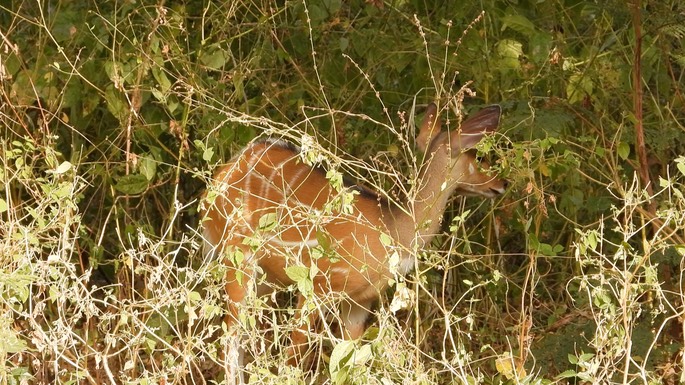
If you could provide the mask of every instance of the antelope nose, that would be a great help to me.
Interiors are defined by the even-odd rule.
[[[495,196],[498,195],[502,194],[507,190],[509,183],[508,181],[502,179],[501,186],[493,187],[490,188],[490,190]]]

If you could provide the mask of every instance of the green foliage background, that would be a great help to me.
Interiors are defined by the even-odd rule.
[[[474,92],[463,101],[469,111],[496,102],[504,108],[502,135],[488,145],[500,172],[513,183],[505,197],[493,203],[458,199],[446,215],[444,233],[422,259],[425,268],[407,279],[417,297],[409,310],[390,315],[382,304],[371,332],[361,343],[322,350],[323,364],[312,376],[274,361],[254,361],[253,382],[280,383],[288,372],[297,380],[330,383],[583,383],[683,383],[683,295],[685,136],[685,5],[678,0],[641,2],[568,0],[463,2],[410,0],[176,1],[7,1],[0,2],[0,120],[2,124],[0,182],[0,383],[38,382],[49,383],[192,383],[224,380],[221,357],[222,265],[201,258],[196,207],[214,168],[258,135],[282,136],[298,142],[304,133],[317,138],[332,164],[366,184],[393,193],[415,172],[410,141],[414,129],[409,123],[418,103],[454,100],[464,86]],[[643,164],[638,157],[641,137],[647,145]],[[271,317],[287,324],[288,314],[278,313]],[[649,187],[638,175],[649,172]]]

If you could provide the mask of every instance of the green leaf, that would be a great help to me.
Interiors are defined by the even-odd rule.
[[[145,176],[148,181],[152,181],[156,174],[156,170],[157,162],[150,156],[144,156],[139,159],[139,169],[141,174]]]
[[[164,94],[159,90],[155,88],[152,88],[150,91],[155,98],[156,99],[159,101],[164,102],[166,102],[166,98]]]
[[[4,199],[0,198],[0,213],[5,213],[3,212],[7,211],[8,207],[7,203]]]
[[[298,282],[304,279],[309,279],[309,268],[302,266],[290,266],[285,269],[286,274],[292,281]]]
[[[630,147],[628,143],[623,142],[619,143],[619,144],[617,149],[619,157],[623,160],[629,159],[628,158],[630,154]]]
[[[245,256],[242,249],[238,248],[233,248],[228,250],[227,249],[227,254],[228,258],[233,264],[233,266],[237,267],[241,267],[242,264],[245,258]],[[239,271],[242,269],[238,269]]]
[[[63,182],[65,183],[60,183],[54,190],[50,191],[50,195],[56,199],[59,200],[68,199],[72,194],[73,185],[71,183]]]
[[[328,180],[332,187],[339,191],[343,188],[344,184],[344,178],[343,174],[339,171],[334,169],[331,169],[326,172],[326,179]]]
[[[679,170],[681,174],[685,176],[685,157],[682,157],[682,156],[675,159],[677,169]]]
[[[566,370],[558,375],[557,378],[565,379],[566,378],[576,377],[577,376],[577,372],[573,370]]]
[[[600,157],[604,157],[606,151],[603,147],[599,146],[596,146],[594,150],[596,155],[598,155]]]
[[[685,257],[685,245],[674,245],[676,252],[682,256],[683,257]]]
[[[121,121],[123,120],[127,111],[127,106],[120,92],[111,85],[105,89],[105,99],[107,108],[112,115],[116,118]]]
[[[546,64],[547,60],[549,59],[549,55],[552,48],[554,39],[552,35],[548,33],[536,31],[532,35],[529,40],[528,45],[528,55],[532,60],[535,63],[541,66]]]
[[[61,163],[54,172],[55,174],[59,175],[64,173],[68,171],[72,168],[72,164],[70,162],[66,161],[65,161]]]
[[[670,186],[670,182],[669,180],[664,178],[660,176],[659,177],[659,187],[664,188],[668,187]]]
[[[529,249],[534,252],[539,253],[545,256],[555,256],[563,250],[563,246],[559,245],[551,245],[546,243],[540,242],[536,235],[532,233],[529,233]]]
[[[390,246],[393,244],[393,240],[392,239],[389,235],[385,233],[381,233],[380,235],[380,239],[381,243],[385,246]]]
[[[196,303],[200,302],[202,299],[202,297],[200,293],[196,291],[190,291],[192,292],[188,293],[188,297],[191,302]]]
[[[331,354],[330,361],[330,366],[329,368],[332,382],[337,385],[346,383],[349,375],[349,361],[354,350],[355,341],[345,340],[336,345]]]
[[[202,157],[204,161],[208,162],[211,161],[211,160],[214,155],[214,151],[213,147],[209,147],[204,149]]]
[[[130,195],[134,195],[139,194],[145,191],[148,187],[148,181],[147,177],[141,174],[132,174],[116,178],[114,188],[118,191],[124,194]]]
[[[330,234],[329,234],[324,231],[317,229],[316,235],[316,239],[318,244],[324,251],[324,252],[328,252],[331,251],[331,239]]]
[[[499,64],[502,69],[512,69],[516,70],[520,68],[521,64],[519,59],[523,54],[522,45],[523,44],[515,40],[509,39],[503,39],[496,44],[496,51],[500,57]]]
[[[304,266],[290,266],[285,269],[286,274],[290,279],[296,283],[300,292],[306,297],[312,292],[313,288],[313,283],[310,277],[310,269]]]
[[[278,217],[275,212],[271,212],[263,215],[259,218],[258,231],[269,232],[275,229],[278,223]]]
[[[8,328],[3,328],[3,330],[0,330],[0,351],[8,353],[19,353],[24,351],[27,349],[27,345],[25,341],[19,338],[12,329]],[[9,383],[12,383],[11,378]]]
[[[364,365],[372,358],[373,354],[370,344],[365,344],[355,350],[353,358],[354,358],[354,365]]]
[[[593,231],[592,231],[587,234],[587,244],[590,248],[592,251],[596,250],[598,243],[597,233]]]
[[[586,362],[593,358],[595,355],[592,353],[583,353],[579,358],[581,362]]]
[[[338,12],[340,9],[342,5],[342,0],[323,0],[323,3],[325,7],[326,7],[329,14],[332,15]]]
[[[520,14],[510,14],[502,17],[502,26],[501,30],[503,31],[510,28],[526,36],[530,37],[535,31],[535,26],[529,19],[524,16]]]
[[[152,67],[151,71],[153,76],[157,82],[159,86],[159,90],[160,90],[162,94],[166,95],[171,88],[172,84],[165,73],[162,68],[158,67]]]
[[[594,90],[594,84],[591,78],[585,74],[581,73],[575,73],[569,77],[569,78],[566,90],[567,97],[570,104],[582,102],[586,96],[592,95]]]
[[[30,71],[22,70],[17,74],[14,82],[12,85],[12,89],[11,93],[15,96],[17,103],[24,105],[30,105],[36,100],[36,96],[32,86],[33,80]]]
[[[349,39],[344,37],[341,37],[339,40],[339,45],[340,49],[342,52],[346,52],[348,47],[349,47]]]
[[[219,48],[215,48],[213,49],[209,49],[201,54],[200,58],[200,62],[211,69],[217,70],[223,67],[226,62],[227,57],[224,51]]]
[[[325,19],[329,16],[328,12],[322,7],[318,6],[314,4],[309,4],[308,8],[308,12],[312,25],[313,26],[317,26]]]

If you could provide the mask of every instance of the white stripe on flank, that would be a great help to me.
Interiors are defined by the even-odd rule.
[[[298,247],[304,247],[311,248],[315,247],[319,245],[318,239],[311,239],[300,241],[284,241],[277,238],[268,240],[271,243],[273,243],[281,247],[293,248]]]
[[[217,246],[214,244],[213,240],[209,239],[210,235],[208,230],[204,229],[202,234],[203,242],[203,257],[207,260],[211,260],[215,259],[215,254]]]
[[[265,147],[254,152],[247,161],[248,166],[246,172],[246,176],[244,190],[243,212],[243,218],[247,223],[251,223],[252,219],[252,210],[258,210],[259,208],[251,205],[250,199],[253,199],[252,186],[252,181],[255,176],[257,176],[254,170],[255,164],[260,160],[262,156],[267,150]],[[263,193],[259,196],[264,197]],[[266,184],[263,185],[267,187]]]
[[[294,190],[297,187],[302,184],[305,184],[304,180],[300,179],[303,173],[310,171],[310,169],[306,167],[299,167],[299,170],[294,174],[290,177],[289,184],[290,190]],[[303,179],[306,179],[306,175],[305,178]]]
[[[349,275],[350,271],[350,269],[346,267],[334,267],[329,270],[331,278],[334,274],[338,274],[344,276],[345,276]]]

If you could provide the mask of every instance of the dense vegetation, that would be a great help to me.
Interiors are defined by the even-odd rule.
[[[249,369],[253,383],[451,384],[500,383],[683,383],[685,296],[685,98],[685,3],[679,0],[592,1],[588,0],[453,1],[393,0],[74,1],[6,0],[0,8],[0,384],[35,383],[199,383],[224,381],[221,317],[225,310],[221,262],[202,259],[198,212],[201,195],[215,168],[256,136],[284,137],[297,143],[307,134],[323,157],[323,163],[387,194],[401,194],[417,171],[412,141],[420,106],[434,100],[470,111],[494,102],[503,106],[502,132],[480,149],[512,183],[505,197],[492,202],[458,197],[445,216],[443,233],[421,257],[421,269],[399,284],[410,290],[388,292],[362,342],[341,342],[325,331],[315,337],[322,347],[314,372],[284,365],[288,331],[294,327],[289,309],[290,296],[258,300],[244,322],[252,346],[262,346]]]

